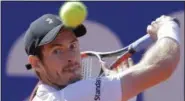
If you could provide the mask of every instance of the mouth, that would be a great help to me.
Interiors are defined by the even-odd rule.
[[[80,65],[76,64],[74,65],[70,65],[66,66],[63,70],[63,72],[67,73],[78,74],[79,74],[80,70]]]
[[[73,83],[82,79],[81,70],[80,65],[76,64],[74,65],[72,65],[67,67],[63,69],[63,73],[66,73],[69,77],[69,82],[72,83]]]

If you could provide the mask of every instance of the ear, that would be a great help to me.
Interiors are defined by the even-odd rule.
[[[31,55],[29,55],[28,58],[29,63],[31,64],[34,69],[38,69],[39,68],[39,64],[40,60],[37,56]]]

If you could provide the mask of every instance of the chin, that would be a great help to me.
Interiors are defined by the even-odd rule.
[[[74,83],[82,79],[82,76],[80,75],[76,75],[75,77],[71,77],[69,80],[69,84]]]

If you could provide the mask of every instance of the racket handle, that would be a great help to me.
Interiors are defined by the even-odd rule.
[[[133,53],[138,52],[149,47],[150,45],[154,43],[154,42],[151,38],[149,34],[146,34],[146,35],[140,38],[134,42],[129,46],[129,51]]]

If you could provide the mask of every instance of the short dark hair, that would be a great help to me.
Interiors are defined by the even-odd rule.
[[[43,52],[42,54],[43,49],[41,45],[39,48],[38,46],[35,52],[35,56],[37,56],[41,61],[42,63],[43,59]],[[37,77],[41,80],[41,77],[39,72],[35,70],[34,71]]]
[[[42,54],[43,49],[41,45],[39,48],[38,46],[35,52],[35,56],[36,56],[41,60],[43,60],[43,52]]]

